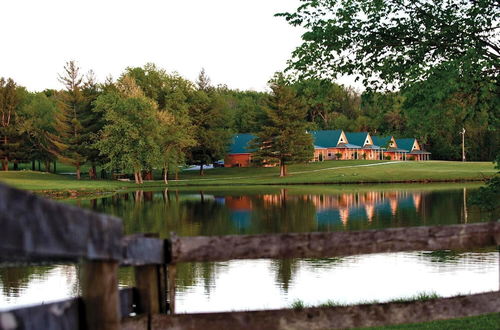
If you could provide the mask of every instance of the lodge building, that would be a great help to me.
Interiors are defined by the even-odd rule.
[[[430,152],[422,150],[416,138],[408,138],[396,139],[392,136],[373,136],[366,132],[345,132],[342,130],[320,130],[308,132],[313,136],[314,150],[314,155],[312,161],[335,160],[353,160],[357,159],[376,160],[414,160],[421,161],[430,159]],[[250,149],[249,142],[257,136],[250,134],[238,134],[233,137],[229,152],[225,158],[224,167],[246,167],[251,166],[252,154],[255,150]]]

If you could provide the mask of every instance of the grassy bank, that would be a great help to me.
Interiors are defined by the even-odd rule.
[[[199,176],[198,171],[182,171],[177,181],[170,180],[169,186],[177,187],[186,186],[218,186],[251,185],[323,184],[381,183],[430,182],[450,182],[483,180],[494,175],[495,171],[492,163],[486,162],[448,162],[440,161],[418,162],[359,161],[329,161],[300,165],[293,165],[289,167],[289,177],[279,178],[279,168],[218,168],[205,171],[205,176]],[[140,187],[147,188],[165,187],[162,180],[147,181],[142,185],[137,185],[132,182],[125,182],[113,180],[76,180],[74,176],[29,171],[0,172],[0,181],[18,188],[42,192],[61,192],[67,194],[105,193]]]
[[[500,313],[493,313],[484,315],[445,320],[408,324],[403,324],[388,326],[361,328],[363,329],[372,330],[406,329],[442,330],[461,329],[498,329],[498,325],[500,324]],[[396,299],[389,302],[394,303],[403,303],[417,301],[425,301],[440,298],[436,293],[421,293],[412,297]],[[291,308],[298,310],[314,306],[308,306],[299,300],[292,303]],[[326,307],[349,306],[349,305],[338,303],[333,301],[329,301],[316,307]],[[377,301],[365,301],[358,304],[375,304],[380,303]]]
[[[378,327],[364,328],[371,330],[385,330],[408,329],[431,330],[457,330],[461,329],[478,330],[498,329],[500,322],[500,313],[495,313],[483,315],[456,319],[444,320],[420,323],[395,325],[393,326]]]

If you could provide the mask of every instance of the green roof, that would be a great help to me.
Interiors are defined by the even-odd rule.
[[[312,131],[310,132],[313,137],[315,147],[316,146],[320,146],[326,148],[331,148],[336,147],[341,135],[342,131],[343,130],[322,130],[320,131]]]
[[[390,136],[384,136],[386,137],[378,136],[371,136],[372,140],[375,146],[376,145],[385,148],[387,148],[388,147],[392,137]]]
[[[408,152],[410,152],[412,149],[413,145],[415,141],[415,138],[403,138],[401,139],[396,139],[396,143],[399,149],[402,149]]]
[[[253,149],[248,149],[249,142],[255,138],[256,138],[256,136],[251,134],[238,134],[234,136],[233,137],[232,144],[230,145],[229,154],[235,154],[250,153],[254,151]]]
[[[345,133],[348,141],[351,144],[357,145],[363,147],[367,138],[368,134],[367,132],[348,132],[350,133]]]

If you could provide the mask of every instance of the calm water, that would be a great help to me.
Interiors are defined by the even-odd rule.
[[[491,220],[495,215],[481,213],[468,204],[468,198],[474,194],[477,186],[451,185],[379,185],[375,186],[353,186],[261,187],[219,188],[198,190],[176,189],[157,191],[140,191],[91,200],[67,201],[72,204],[121,217],[127,233],[144,232],[155,232],[166,238],[173,231],[179,236],[361,230],[394,227],[467,223]],[[298,299],[307,304],[319,304],[331,300],[341,303],[353,303],[376,300],[380,301],[432,292],[444,296],[499,290],[499,256],[494,247],[486,250],[462,252],[419,252],[365,255],[326,259],[262,260],[240,260],[224,262],[178,264],[176,268],[176,312],[243,310],[288,307]],[[67,264],[42,267],[23,267],[0,269],[0,310],[17,306],[52,301],[78,295],[78,268]],[[120,286],[133,285],[132,269],[120,269]]]

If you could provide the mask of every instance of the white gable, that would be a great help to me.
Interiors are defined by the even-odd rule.
[[[348,141],[345,134],[344,135],[344,131],[342,131],[340,135],[339,139],[337,143],[337,145],[341,143],[348,143]]]

